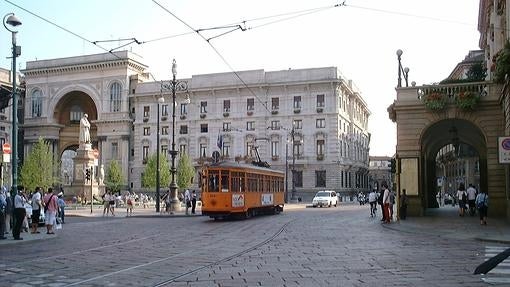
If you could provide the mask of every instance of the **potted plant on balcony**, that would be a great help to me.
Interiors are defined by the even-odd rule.
[[[477,93],[469,91],[463,91],[456,95],[455,101],[457,106],[458,107],[465,110],[472,110],[477,104],[481,96]]]
[[[426,107],[427,108],[431,110],[441,110],[445,107],[446,103],[446,94],[441,91],[438,91],[434,90],[422,96],[422,100]]]
[[[494,81],[498,83],[503,83],[505,80],[505,76],[508,74],[510,77],[510,42],[506,41],[504,48],[497,53],[493,58],[493,65],[490,69],[494,71],[493,72]]]

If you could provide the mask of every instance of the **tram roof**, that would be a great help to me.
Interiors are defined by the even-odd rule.
[[[274,173],[284,174],[284,172],[270,168],[256,166],[256,165],[237,162],[229,161],[221,161],[223,162],[213,163],[207,166],[213,168],[241,168],[250,169],[254,170],[276,172]]]

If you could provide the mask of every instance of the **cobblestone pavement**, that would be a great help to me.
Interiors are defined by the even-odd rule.
[[[404,232],[398,229],[408,223],[383,225],[376,219],[369,218],[367,206],[343,205],[337,208],[304,208],[286,211],[280,215],[258,217],[241,221],[214,221],[205,217],[99,218],[70,218],[64,228],[55,238],[4,245],[0,245],[0,281],[2,286],[261,286],[488,286],[481,275],[473,275],[474,268],[486,260],[487,248],[502,248],[507,245],[496,242],[489,243],[469,238],[442,236],[441,232]]]

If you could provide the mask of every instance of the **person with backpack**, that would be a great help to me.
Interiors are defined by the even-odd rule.
[[[487,217],[488,205],[488,201],[489,199],[487,194],[485,191],[481,191],[477,196],[475,202],[477,208],[479,213],[480,223],[482,225],[487,225]]]
[[[457,196],[459,203],[459,216],[464,216],[465,211],[466,207],[467,199],[467,194],[466,192],[464,183],[460,183],[457,192]]]

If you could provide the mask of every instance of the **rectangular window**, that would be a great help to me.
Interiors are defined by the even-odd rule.
[[[187,149],[185,144],[180,144],[179,147],[179,153],[182,154],[187,152]]]
[[[230,155],[230,143],[228,142],[224,142],[222,146],[222,153],[224,157],[229,157]]]
[[[168,153],[168,146],[166,145],[161,145],[161,153],[166,156]]]
[[[143,112],[143,116],[144,118],[148,118],[150,115],[150,106],[144,106]]]
[[[111,155],[112,159],[118,159],[118,143],[116,142],[112,142],[111,145]]]
[[[143,130],[143,135],[145,136],[149,136],[150,134],[150,127],[144,127]]]
[[[294,109],[300,109],[301,107],[301,96],[294,96],[294,100],[293,105]]]
[[[253,121],[249,121],[248,123],[247,121],[246,130],[250,131],[254,131],[255,129],[255,122]]]
[[[302,154],[302,145],[301,141],[297,140],[295,140],[293,146],[293,155],[297,156],[296,157],[296,158],[300,158]]]
[[[295,171],[294,175],[295,181],[295,186],[298,187],[303,187],[303,172],[301,171]]]
[[[316,119],[316,128],[325,128],[325,119]]]
[[[200,143],[200,157],[201,157],[205,158],[207,154],[207,145],[204,143]]]
[[[200,113],[207,113],[207,102],[205,101],[201,101],[200,104]]]
[[[277,141],[272,141],[271,144],[271,153],[272,157],[278,157],[279,153],[278,155],[278,146],[279,142]]]
[[[323,156],[324,154],[325,141],[322,138],[321,140],[317,140],[317,149],[316,151],[318,156]]]
[[[223,131],[226,132],[231,131],[231,123],[229,122],[224,122],[223,125]]]
[[[161,129],[161,134],[164,135],[168,135],[168,131],[169,127],[167,126],[163,126]]]
[[[324,94],[318,94],[317,97],[317,107],[324,107],[325,103],[324,102]]]
[[[168,116],[168,106],[169,105],[165,104],[163,106],[162,104],[161,110],[162,108],[161,112],[161,116]]]
[[[246,154],[244,155],[251,157],[253,156],[253,151],[254,143],[252,142],[246,142]]]
[[[302,129],[302,120],[295,120],[294,119],[293,124],[294,129]]]
[[[186,125],[181,125],[180,128],[179,133],[182,134],[188,134],[188,126]]]
[[[223,105],[223,111],[226,112],[230,112],[230,100],[224,100]]]
[[[208,124],[201,124],[200,127],[201,133],[208,133]]]
[[[186,115],[187,113],[187,104],[181,104],[180,107],[180,114],[182,115]]]
[[[149,153],[149,146],[143,146],[142,151],[142,158],[145,163],[148,159]]]
[[[324,170],[318,170],[320,171],[315,171],[316,177],[316,187],[326,187],[326,171]]]
[[[272,110],[278,110],[279,108],[279,99],[278,97],[274,97],[273,99],[272,97]]]
[[[254,98],[248,98],[247,101],[247,111],[253,111],[254,109]]]
[[[271,121],[271,129],[274,130],[279,130],[280,128],[280,121],[276,120],[275,121]]]

